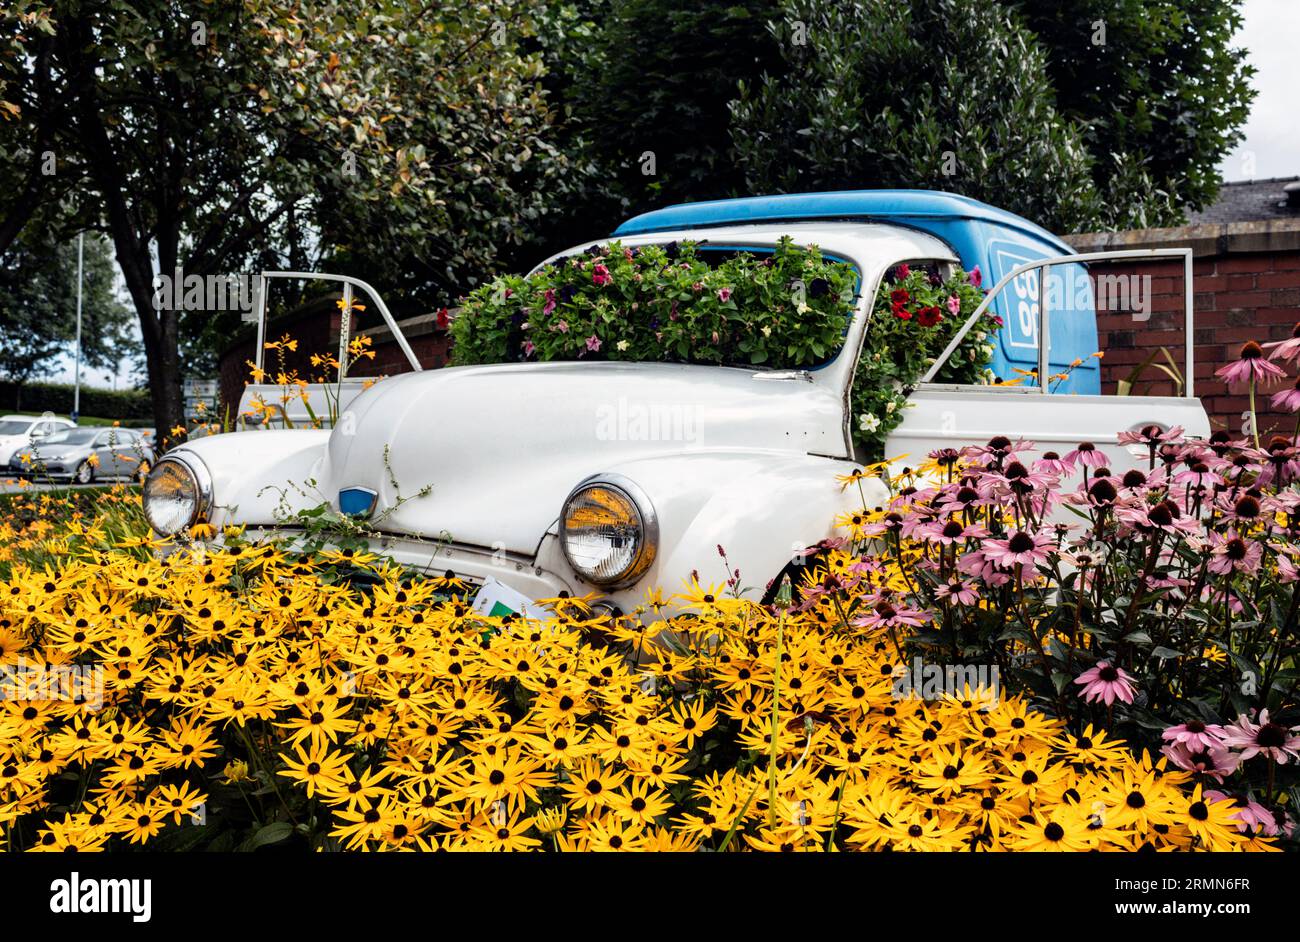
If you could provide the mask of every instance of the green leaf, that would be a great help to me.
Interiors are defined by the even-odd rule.
[[[284,840],[293,834],[293,827],[290,823],[277,821],[264,826],[240,846],[243,851],[252,851],[258,848],[278,843]]]

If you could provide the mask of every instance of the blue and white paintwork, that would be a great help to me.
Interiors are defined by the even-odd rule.
[[[987,289],[1021,263],[1074,253],[1070,246],[1046,230],[1017,215],[957,194],[920,190],[865,190],[780,195],[679,204],[632,217],[617,228],[612,236],[621,238],[680,230],[697,230],[701,239],[712,239],[711,230],[720,227],[795,222],[850,220],[884,222],[925,232],[949,246],[966,269],[979,268]],[[992,306],[1004,321],[992,368],[1001,378],[1013,378],[1012,367],[1028,370],[1037,367],[1038,272],[1028,272],[1017,278]],[[1077,359],[1085,361],[1056,390],[1061,393],[1100,394],[1100,366],[1090,355],[1099,349],[1096,322],[1089,304],[1082,311],[1052,310],[1051,365],[1062,369]]]

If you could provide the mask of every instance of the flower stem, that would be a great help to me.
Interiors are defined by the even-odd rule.
[[[778,619],[777,633],[776,656],[774,672],[774,694],[771,727],[771,738],[768,773],[768,796],[769,828],[775,831],[775,820],[776,764],[779,738],[778,734],[780,714],[780,677],[783,648],[784,612]]]
[[[1251,429],[1256,449],[1260,449],[1260,440],[1258,430],[1258,424],[1256,412],[1255,389],[1255,380],[1252,376],[1248,383],[1250,415],[1251,419]]]

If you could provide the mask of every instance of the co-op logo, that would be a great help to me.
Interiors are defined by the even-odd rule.
[[[153,278],[153,307],[159,311],[239,311],[243,320],[253,320],[259,302],[260,278],[248,273],[234,273],[209,275],[187,274],[179,267],[171,273],[162,273]]]

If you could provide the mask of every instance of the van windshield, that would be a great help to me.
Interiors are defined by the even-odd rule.
[[[628,246],[615,240],[551,259],[524,278],[481,286],[467,297],[452,325],[457,361],[462,364],[551,360],[661,362],[728,366],[756,370],[813,370],[830,363],[842,349],[857,303],[862,277],[855,265],[785,236],[768,245],[713,244],[688,240]]]
[[[861,272],[847,260],[835,255],[823,252],[822,258],[830,262],[838,263],[850,269],[854,277],[854,283],[850,297],[845,297],[844,320],[838,343],[820,358],[812,362],[799,363],[798,368],[811,371],[821,369],[835,360],[842,348],[853,318],[857,297],[861,290]],[[775,249],[747,246],[742,247],[736,246],[712,245],[701,243],[698,247],[699,257],[714,268],[728,260],[745,257],[761,262],[774,254]],[[788,365],[757,365],[745,362],[725,363],[724,365],[749,368],[774,369],[790,368]],[[815,281],[803,286],[804,301],[808,292],[817,292],[819,288]],[[799,297],[797,284],[791,293],[792,298]]]

